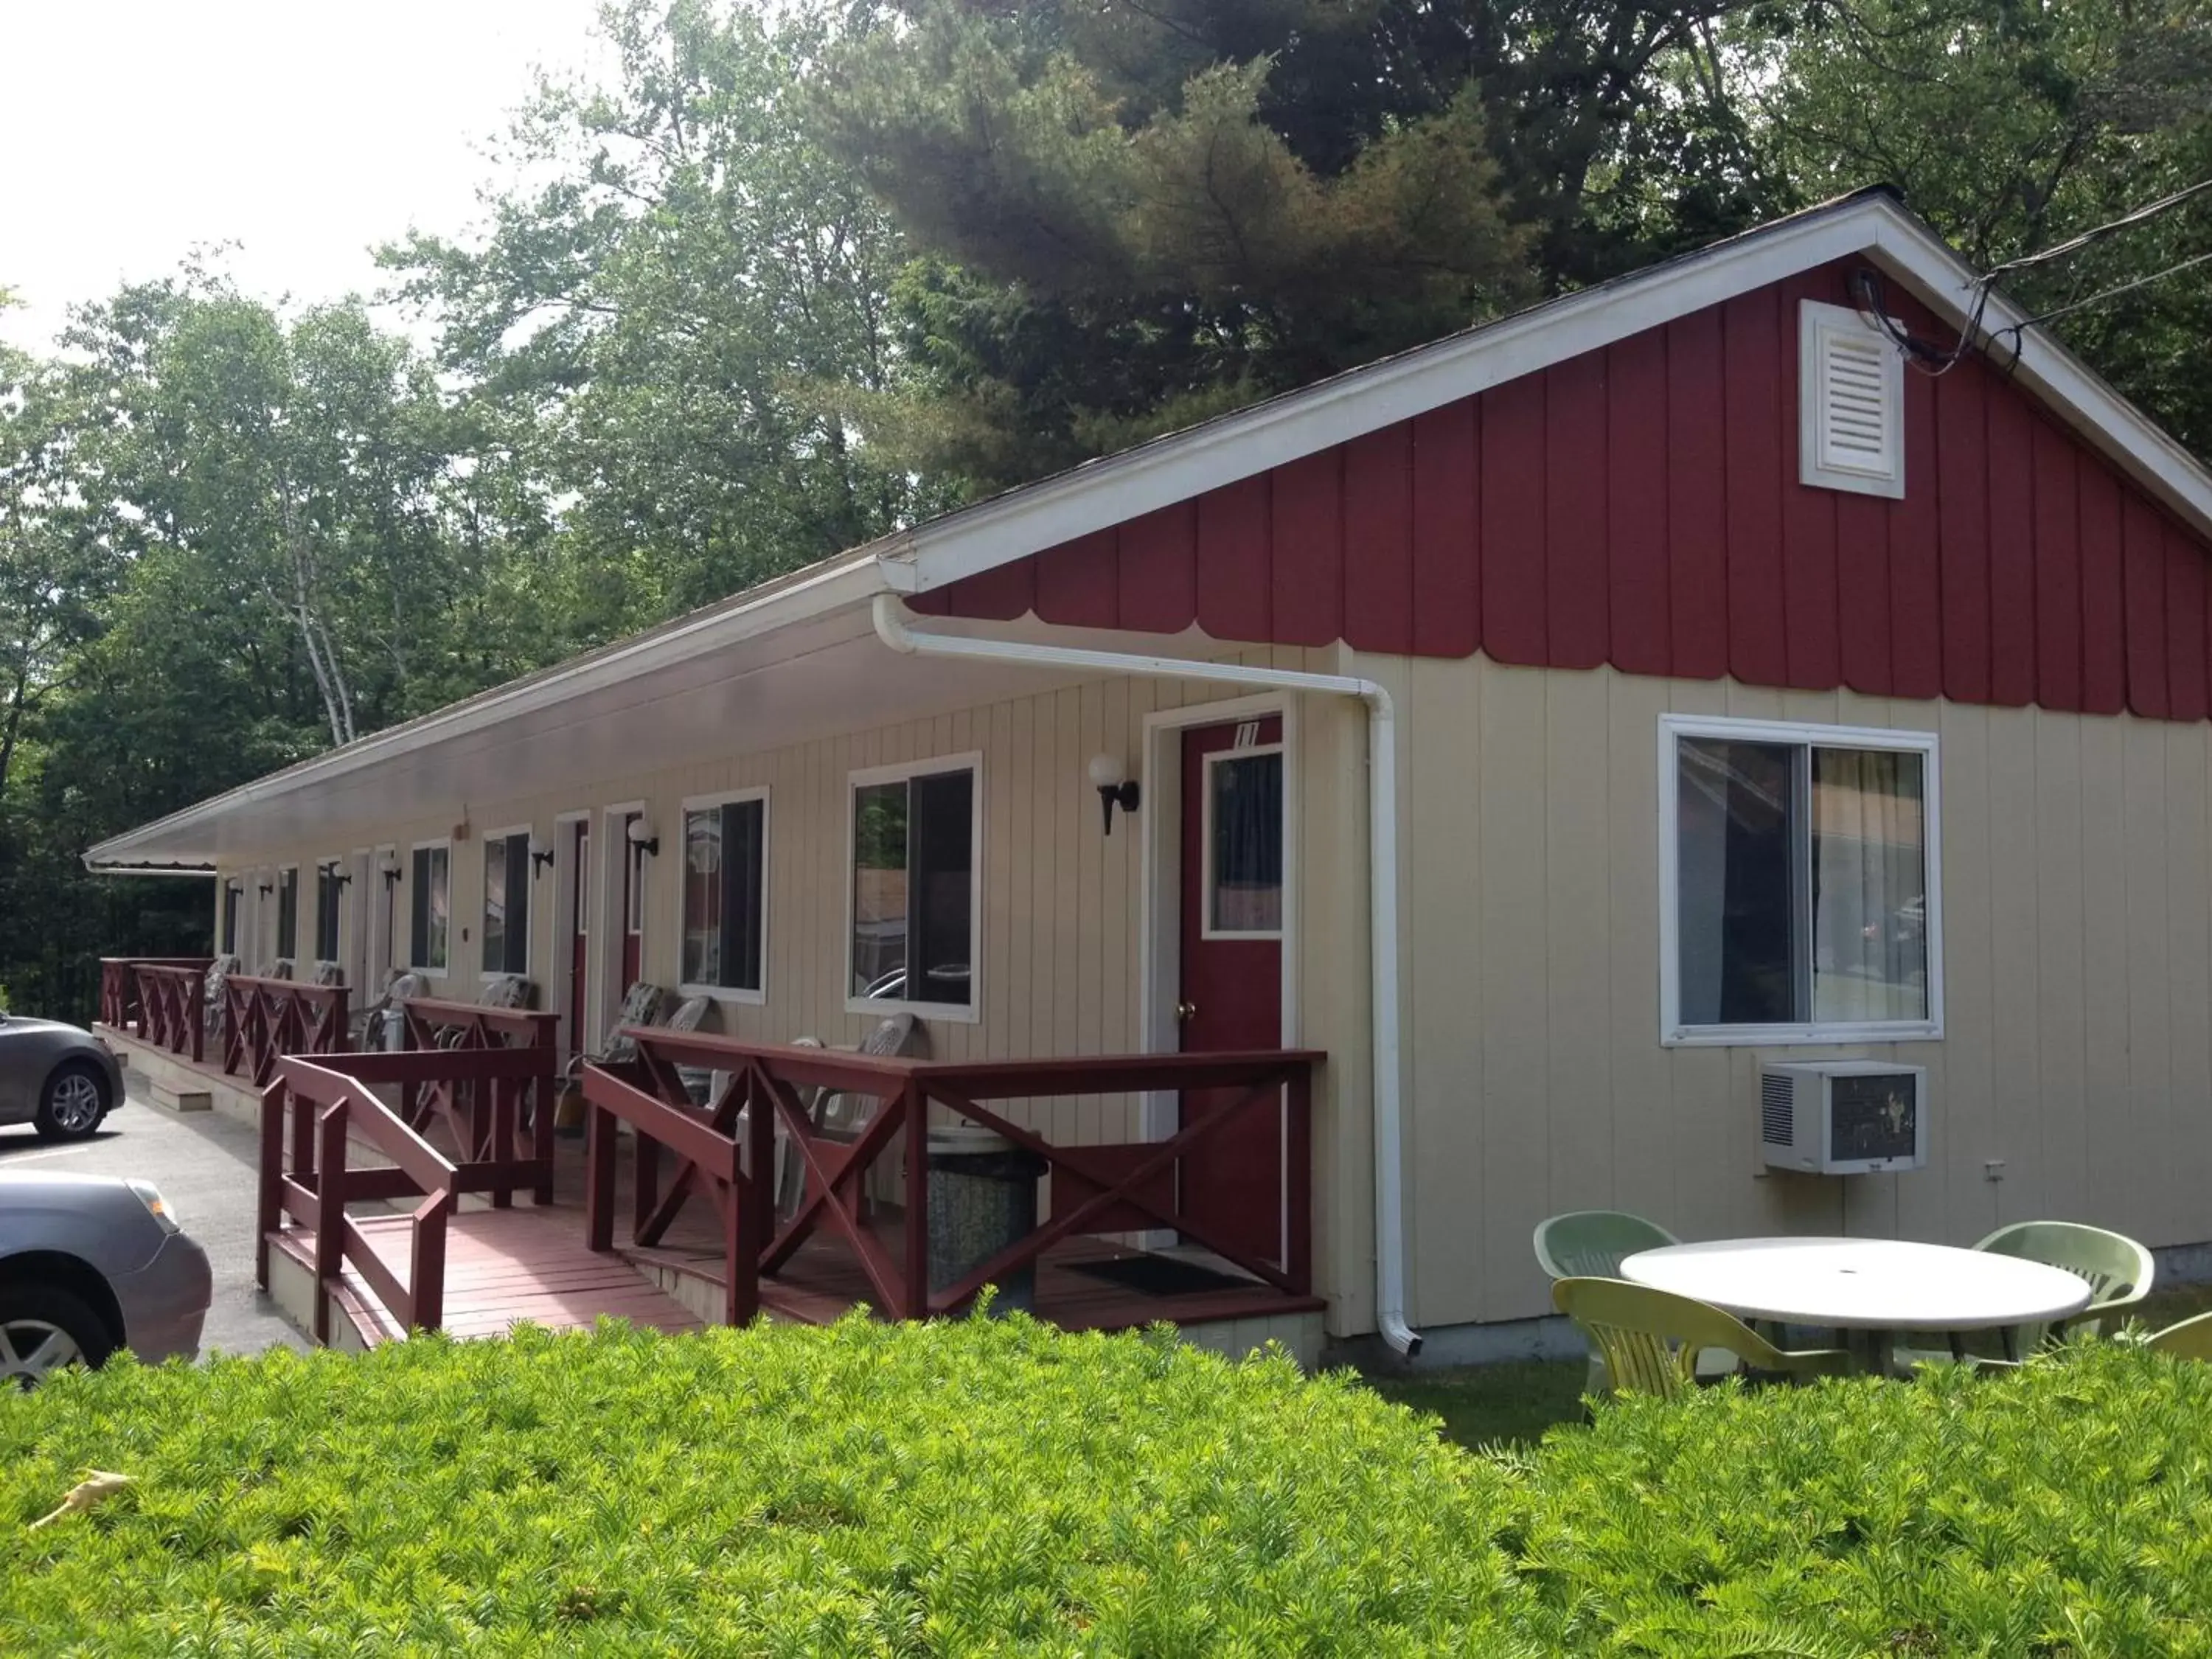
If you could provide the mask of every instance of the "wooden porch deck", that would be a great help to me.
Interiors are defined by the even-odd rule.
[[[1322,1310],[1322,1297],[1290,1294],[1195,1252],[1147,1252],[1079,1234],[1050,1246],[1036,1266],[1034,1311],[1039,1318],[1070,1330],[1132,1328],[1164,1320],[1179,1324],[1261,1319]],[[775,1318],[810,1324],[830,1323],[864,1303],[882,1310],[857,1256],[833,1235],[823,1231],[806,1239],[785,1264],[758,1282],[762,1309]],[[711,1291],[718,1305],[725,1285],[725,1246],[718,1213],[703,1197],[678,1211],[657,1245],[617,1243],[615,1256],[641,1268],[682,1274]],[[553,1206],[507,1214],[550,1218],[576,1249],[583,1248],[586,1171],[580,1142],[557,1142]],[[1147,1259],[1213,1273],[1237,1281],[1231,1285],[1162,1296],[1119,1286],[1094,1271],[1103,1264]],[[902,1211],[886,1206],[878,1210],[869,1231],[890,1259],[903,1270],[905,1237]],[[617,1151],[617,1207],[626,1214],[634,1208],[636,1142],[624,1139]]]
[[[1323,1307],[1311,1279],[1311,1073],[1325,1056],[1309,1051],[1136,1054],[945,1064],[629,1027],[635,1060],[585,1066],[586,1142],[555,1137],[551,1017],[412,998],[405,1005],[410,1048],[352,1054],[313,988],[248,981],[251,1004],[228,1010],[222,1060],[204,1052],[198,998],[174,991],[198,966],[105,963],[102,1030],[256,1109],[261,1130],[258,1279],[270,1287],[273,1265],[321,1340],[386,1340],[415,1327],[489,1336],[526,1319],[557,1330],[613,1315],[667,1331],[768,1317],[819,1324],[865,1305],[882,1317],[915,1319],[962,1313],[984,1285],[1033,1278],[1036,1316],[1069,1329],[1124,1328],[1164,1322],[1206,1332],[1213,1346],[1284,1337],[1317,1347]],[[937,1128],[964,1121],[988,1130],[1039,1170],[1040,1216],[1020,1237],[939,1284],[925,1267],[939,1195]],[[1059,1145],[1027,1126],[1020,1103],[1054,1096],[1172,1092],[1187,1103],[1182,1125],[1164,1139]],[[1224,1127],[1255,1120],[1275,1123],[1249,1155],[1282,1170],[1278,1216],[1214,1202],[1247,1191],[1218,1170]],[[685,1067],[725,1079],[703,1107],[684,1084]],[[1164,1231],[1183,1248],[1147,1252],[1123,1241]],[[781,1162],[798,1170],[795,1190],[774,1171]]]
[[[496,1210],[480,1196],[465,1197],[447,1225],[442,1328],[458,1338],[499,1336],[525,1320],[551,1330],[587,1328],[605,1316],[670,1333],[702,1328],[705,1322],[648,1274],[678,1274],[696,1281],[709,1304],[720,1304],[724,1285],[722,1242],[708,1206],[687,1207],[657,1247],[618,1246],[613,1255],[593,1252],[586,1241],[581,1146],[563,1140],[555,1159],[555,1203]],[[1317,1311],[1321,1297],[1293,1296],[1194,1254],[1146,1252],[1080,1235],[1054,1244],[1036,1264],[1036,1316],[1067,1330],[1127,1329],[1165,1321],[1180,1325],[1211,1325]],[[808,1239],[777,1273],[760,1280],[760,1304],[769,1318],[825,1325],[876,1299],[856,1257],[830,1237]],[[348,1264],[341,1277],[339,1305],[366,1346],[405,1334],[357,1269]],[[1170,1273],[1212,1273],[1235,1284],[1162,1295],[1125,1287],[1097,1274],[1097,1267],[1133,1261],[1167,1263]],[[402,1277],[409,1271],[411,1224],[403,1213],[356,1215],[355,1222],[389,1273]],[[270,1243],[312,1272],[313,1231],[289,1222],[270,1236]],[[903,1261],[903,1217],[887,1209],[871,1231],[895,1261]],[[617,1165],[621,1202],[633,1201],[635,1149],[625,1141]],[[440,1128],[428,1138],[450,1152],[450,1136]]]

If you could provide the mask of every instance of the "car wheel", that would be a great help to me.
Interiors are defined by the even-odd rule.
[[[0,1384],[31,1388],[54,1370],[73,1363],[97,1367],[112,1352],[116,1340],[98,1316],[80,1298],[63,1290],[33,1285],[0,1285]]]
[[[33,1123],[39,1135],[52,1139],[76,1139],[95,1132],[111,1106],[106,1083],[94,1066],[81,1060],[70,1060],[57,1067],[46,1080]]]

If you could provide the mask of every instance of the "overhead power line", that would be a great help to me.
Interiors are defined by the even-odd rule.
[[[2065,258],[2123,229],[2135,227],[2212,190],[2212,178],[2207,178],[2046,249],[1999,264],[1975,278],[1966,320],[1956,342],[1946,348],[1918,338],[1891,319],[1884,299],[1886,286],[1878,273],[1869,270],[1853,276],[1853,299],[1859,310],[1893,341],[1908,363],[1935,377],[1954,368],[1984,332],[1984,319],[1997,278]],[[2013,351],[2006,372],[2017,363],[2027,329],[2163,280],[2178,273],[2212,261],[2210,252],[1988,333],[1990,345],[2009,335]]]
[[[2084,232],[2053,247],[1998,264],[1984,273],[1981,280],[1985,284],[2008,272],[2036,266],[2069,255],[2118,231],[2142,223],[2198,195],[2212,190],[2212,179],[2206,179],[2132,211],[2121,217]]]
[[[2154,283],[2194,267],[2212,262],[2212,251],[2208,251],[2143,276],[2109,287],[2093,295],[2024,319],[2021,323],[1997,331],[1998,335],[2010,333],[2016,337],[2022,331]]]

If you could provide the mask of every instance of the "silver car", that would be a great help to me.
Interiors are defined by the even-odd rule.
[[[183,1231],[157,1189],[149,1182],[110,1176],[0,1170],[0,1382],[31,1386],[57,1367],[76,1362],[95,1366],[125,1346],[145,1363],[196,1354],[211,1297],[211,1271],[205,1252]]]
[[[91,1033],[61,1022],[0,1013],[0,1126],[30,1122],[43,1138],[70,1140],[90,1135],[125,1096],[121,1069],[116,1056]]]

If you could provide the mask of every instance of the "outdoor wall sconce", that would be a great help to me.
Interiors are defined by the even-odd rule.
[[[398,883],[404,873],[403,867],[395,856],[387,856],[380,868],[380,873],[388,890]]]
[[[1114,808],[1118,805],[1125,813],[1133,814],[1139,804],[1139,786],[1135,781],[1127,779],[1124,763],[1117,757],[1103,752],[1093,757],[1088,763],[1088,778],[1101,797],[1103,833],[1110,836]]]
[[[352,878],[349,872],[345,872],[338,860],[331,860],[319,867],[319,873],[329,878],[335,886],[342,889],[349,885]]]
[[[275,891],[274,884],[264,882],[258,884],[258,891],[260,896],[266,898]]]
[[[538,836],[532,836],[528,845],[533,867],[533,878],[554,860],[555,852],[551,845]]]
[[[633,848],[647,855],[657,856],[659,848],[659,837],[647,817],[641,816],[629,821],[626,837]]]

